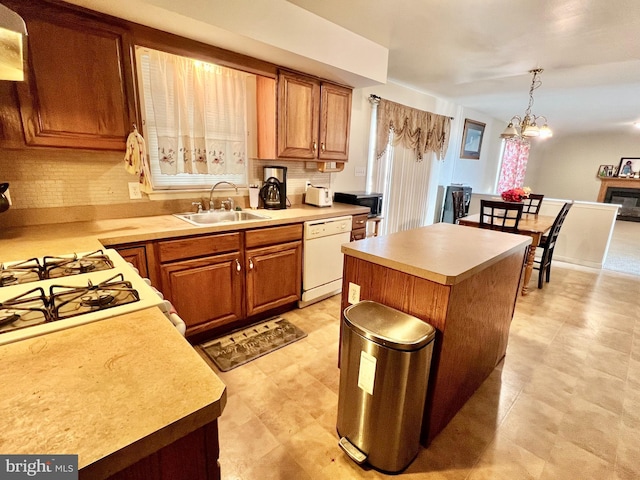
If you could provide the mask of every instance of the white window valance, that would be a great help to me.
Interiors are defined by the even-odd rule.
[[[417,161],[422,161],[424,153],[433,152],[439,160],[444,159],[447,151],[450,133],[451,123],[451,117],[436,114],[420,110],[390,101],[382,99],[378,100],[377,115],[376,157],[380,158],[386,151],[389,141],[389,133],[394,132],[391,141],[393,145],[401,144],[406,148],[415,150]]]

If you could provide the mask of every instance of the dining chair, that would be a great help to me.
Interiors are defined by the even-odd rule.
[[[524,198],[522,202],[523,204],[523,213],[528,213],[538,215],[544,195],[542,194],[535,194],[531,193],[528,198]]]
[[[512,233],[517,231],[524,207],[522,203],[514,203],[499,201],[481,200],[480,223],[480,228],[496,230]]]
[[[538,283],[538,288],[543,289],[543,277],[547,277],[545,279],[547,283],[550,281],[550,276],[551,264],[555,246],[559,233],[573,202],[568,202],[563,205],[547,235],[542,237],[541,243],[537,246],[543,251],[539,259],[534,260],[534,268],[539,270]]]
[[[464,201],[464,191],[461,190],[457,191],[452,191],[453,207],[453,223],[458,224],[458,219],[466,216]]]

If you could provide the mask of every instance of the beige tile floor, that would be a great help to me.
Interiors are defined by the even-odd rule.
[[[553,267],[551,283],[539,291],[531,279],[531,294],[518,300],[506,357],[428,449],[422,448],[416,459],[399,478],[418,479],[516,480],[521,479],[640,479],[640,277],[611,271],[583,268],[557,262]],[[339,377],[337,358],[339,323],[339,297],[335,297],[303,309],[287,313],[285,317],[307,332],[309,337],[226,373],[218,373],[228,387],[228,404],[220,420],[221,466],[223,479],[364,479],[386,477],[379,472],[354,465],[338,447],[335,428]]]

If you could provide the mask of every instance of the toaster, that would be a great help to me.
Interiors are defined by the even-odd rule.
[[[309,186],[306,191],[305,203],[308,204],[320,207],[327,207],[332,205],[332,194],[331,190],[325,187],[319,187]]]

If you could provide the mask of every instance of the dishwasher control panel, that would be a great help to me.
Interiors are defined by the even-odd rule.
[[[305,222],[304,227],[304,238],[309,239],[318,238],[342,233],[351,231],[352,223],[352,216],[344,216],[342,217],[332,218]]]

